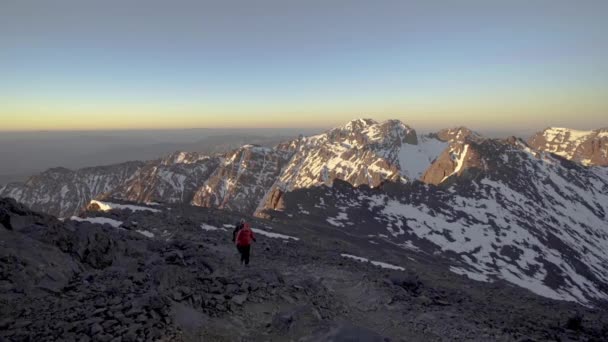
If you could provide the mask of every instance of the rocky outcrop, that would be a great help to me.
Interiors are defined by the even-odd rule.
[[[465,127],[455,127],[457,128],[444,129],[437,132],[428,135],[442,141],[452,143],[463,143],[467,141],[481,142],[484,138],[477,133]]]
[[[552,153],[573,161],[581,163],[588,166],[608,166],[608,128],[606,128],[590,131],[582,131],[564,128],[548,128],[543,131],[536,134],[528,140],[528,144],[535,149]]]
[[[435,185],[441,184],[447,181],[452,176],[460,177],[473,168],[480,169],[484,167],[477,149],[479,144],[472,140],[465,139],[462,143],[456,142],[452,143],[449,148],[444,151],[425,172],[421,180],[422,182]]]
[[[204,183],[195,194],[192,200],[192,205],[228,209],[245,213],[253,213],[279,175],[284,166],[289,160],[292,154],[280,150],[248,145],[225,155],[222,162]]]
[[[284,192],[279,189],[275,188],[268,196],[266,203],[264,203],[263,207],[268,209],[281,211],[285,208],[283,198]]]
[[[209,178],[219,165],[221,160],[219,156],[210,157],[196,153],[177,152],[160,160],[148,162],[130,179],[113,190],[108,196],[125,200],[143,203],[155,202],[170,203],[189,203],[200,188]]]

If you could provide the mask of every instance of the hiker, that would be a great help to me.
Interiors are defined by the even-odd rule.
[[[236,238],[239,231],[243,228],[245,221],[246,220],[242,219],[235,225],[234,231],[233,229],[232,239],[233,243],[236,242]]]
[[[248,265],[250,256],[251,244],[252,240],[256,241],[254,234],[250,227],[249,223],[244,223],[242,228],[238,232],[236,236],[236,245],[241,257],[241,264]]]

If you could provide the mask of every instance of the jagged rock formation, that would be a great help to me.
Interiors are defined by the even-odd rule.
[[[70,216],[84,209],[90,200],[111,192],[134,177],[144,164],[140,162],[129,162],[115,165],[85,168],[74,171],[63,168],[54,168],[32,177],[26,183],[13,183],[0,187],[0,196],[9,197],[26,204],[32,209],[54,214],[60,217]]]
[[[448,271],[453,262],[447,257],[401,248],[387,240],[344,234],[325,225],[305,223],[296,218],[273,222],[251,219],[258,235],[249,269],[238,265],[230,229],[223,229],[240,217],[227,211],[179,205],[149,207],[122,205],[104,211],[84,213],[81,218],[62,222],[50,216],[34,213],[10,200],[0,199],[0,339],[14,341],[36,340],[137,341],[340,341],[358,338],[367,341],[438,341],[471,340],[495,341],[526,340],[602,340],[608,337],[608,322],[604,310],[593,310],[571,303],[544,298],[522,289],[499,282],[492,284],[474,281]],[[116,223],[117,228],[87,221]],[[336,188],[350,186],[338,181]]]
[[[576,161],[589,166],[608,166],[608,128],[599,129],[591,131],[582,131],[565,128],[548,128],[543,131],[536,134],[528,140],[529,145],[535,149],[553,153],[570,160]]]
[[[283,166],[288,162],[291,156],[289,152],[257,146],[248,145],[225,155],[221,163],[195,194],[191,204],[207,207],[224,208],[251,214],[256,208],[282,170]]]
[[[432,254],[444,255],[456,261],[453,271],[481,281],[505,280],[544,296],[587,304],[604,303],[608,300],[608,179],[605,169],[585,167],[546,153],[532,150],[519,139],[495,140],[486,139],[480,142],[466,141],[468,148],[458,155],[458,171],[436,176],[448,178],[435,187],[419,183],[405,185],[386,183],[380,189],[354,188],[349,183],[337,182],[331,187],[303,189],[285,193],[282,197],[283,212],[265,210],[265,217],[301,217],[304,221],[329,223],[338,229],[353,234],[388,240],[405,248],[419,250]]]
[[[485,139],[477,133],[465,127],[455,127],[457,128],[445,129],[441,130],[438,132],[429,134],[429,136],[437,139],[441,141],[452,143],[463,143],[468,140],[479,142]]]
[[[209,156],[192,153],[177,153],[155,161],[122,165],[132,165],[121,170],[118,166],[91,168],[75,171],[53,169],[31,179],[25,184],[14,183],[0,188],[0,195],[13,197],[39,210],[61,216],[75,215],[90,199],[111,197],[141,202],[186,203],[208,207],[225,208],[248,214],[255,212],[259,216],[266,209],[280,208],[282,194],[297,189],[333,184],[334,180],[343,180],[355,186],[363,185],[377,187],[387,181],[398,182],[412,182],[416,180],[435,185],[448,184],[456,177],[471,179],[475,174],[468,171],[487,168],[476,147],[487,139],[464,127],[441,130],[434,134],[418,135],[415,130],[399,121],[391,120],[380,123],[370,119],[359,119],[315,136],[298,138],[271,148],[248,145],[227,153]],[[572,160],[591,165],[606,165],[607,141],[606,130],[599,130],[583,134],[572,130],[552,129],[531,139],[531,153],[546,151],[562,155]],[[507,145],[518,139],[512,138],[500,142]]]
[[[446,145],[434,139],[430,140],[425,137],[419,140],[415,130],[394,119],[380,123],[368,119],[360,119],[349,122],[346,126],[336,128],[320,135],[300,139],[294,142],[295,153],[288,166],[281,174],[276,185],[283,190],[288,190],[315,186],[323,184],[330,185],[334,179],[344,180],[356,186],[362,184],[376,186],[386,180],[398,180],[402,178],[409,180],[417,179],[424,170]]]
[[[316,136],[300,138],[280,144],[273,149],[249,145],[227,153],[211,156],[180,152],[161,159],[144,163],[135,163],[136,167],[129,169],[99,186],[90,189],[86,180],[82,182],[72,180],[72,174],[83,174],[105,179],[108,167],[91,168],[74,171],[61,169],[67,175],[58,180],[53,169],[29,180],[26,185],[15,183],[0,188],[0,195],[13,197],[39,210],[64,217],[76,214],[92,199],[110,197],[141,202],[186,203],[210,207],[224,208],[249,213],[263,209],[272,195],[294,189],[332,183],[334,179],[343,179],[355,185],[377,186],[387,180],[411,181],[420,178],[424,172],[449,144],[437,137],[420,136],[410,127],[396,120],[378,123],[370,119],[359,119]],[[460,128],[458,137],[472,134]],[[94,175],[97,169],[101,175]]]
[[[193,153],[177,152],[158,161],[148,162],[132,177],[126,182],[115,189],[107,196],[117,198],[144,203],[159,201],[167,203],[189,203],[201,186],[217,168],[221,161],[219,157],[211,157]]]
[[[356,186],[365,185],[376,187],[388,180],[408,182],[419,179],[424,172],[449,144],[429,136],[418,136],[415,130],[397,120],[390,120],[380,123],[370,119],[359,119],[319,135],[299,139],[282,148],[294,151],[294,155],[260,204],[256,212],[260,216],[265,208],[272,208],[275,204],[272,197],[284,192],[296,189],[324,185],[331,185],[335,179],[346,181]]]

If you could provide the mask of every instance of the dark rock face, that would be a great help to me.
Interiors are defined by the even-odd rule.
[[[539,132],[528,140],[529,145],[533,148],[542,151],[550,152],[570,160],[591,166],[608,166],[608,128],[606,128],[590,131],[580,131],[564,128],[547,128],[543,132]]]

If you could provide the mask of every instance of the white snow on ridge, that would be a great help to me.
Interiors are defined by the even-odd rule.
[[[370,260],[366,258],[348,254],[339,254],[343,257],[352,259],[357,261],[364,262],[368,262],[372,264],[373,265],[378,266],[382,268],[395,270],[404,271],[405,271],[405,268],[386,263],[383,262]]]
[[[81,218],[76,216],[72,216],[70,219],[74,221],[85,222],[87,222],[99,224],[108,224],[116,228],[119,228],[122,224],[123,222],[108,218],[102,217],[93,217]]]
[[[572,141],[580,140],[592,134],[592,131],[585,131],[566,128],[557,127],[553,127],[545,130],[543,134],[548,141],[552,141],[556,138],[561,137],[562,141],[566,141],[566,136],[567,134],[569,138],[567,140]]]
[[[155,236],[154,233],[151,232],[146,230],[137,230],[135,231],[149,238],[153,238]]]
[[[227,230],[224,228],[220,228],[210,225],[204,223],[200,225],[201,229],[208,231]]]
[[[441,181],[442,182],[444,181],[451,176],[458,173],[461,170],[468,152],[469,145],[465,144],[462,152],[458,155],[458,159],[454,162],[456,162],[456,166],[453,172],[443,178]]]
[[[259,229],[255,228],[251,228],[253,232],[270,238],[278,238],[287,240],[290,239],[297,241],[299,240],[299,238],[282,234],[269,232]]]
[[[539,192],[552,207],[536,206],[523,194],[513,189],[506,183],[485,178],[476,183],[480,197],[469,197],[453,195],[446,204],[452,209],[441,212],[424,204],[405,203],[381,195],[369,196],[362,200],[370,210],[379,207],[381,215],[377,219],[386,220],[387,229],[395,238],[399,234],[391,228],[405,223],[407,231],[438,246],[443,250],[463,254],[463,260],[470,266],[465,269],[454,268],[450,271],[481,281],[491,281],[494,277],[501,278],[545,297],[587,304],[590,298],[607,299],[607,295],[590,279],[579,273],[567,260],[567,256],[544,243],[542,233],[550,232],[579,254],[581,259],[600,281],[608,281],[606,274],[608,239],[605,219],[601,213],[608,212],[608,196],[603,189],[607,187],[608,173],[604,168],[591,168],[590,172],[597,175],[584,184],[569,182],[567,178],[571,173],[564,173],[559,163],[552,163],[527,153],[512,156],[527,159],[524,172],[539,180],[549,179],[556,187],[565,192],[558,192],[554,186],[545,182],[535,182]],[[567,275],[564,284],[553,289],[545,280],[551,271],[545,266],[544,261],[554,265]],[[536,218],[537,222],[528,222],[544,229],[535,231],[520,223],[521,218]],[[499,252],[504,248],[517,248],[518,256],[506,257]],[[591,208],[601,208],[599,213]]]
[[[121,210],[124,209],[129,209],[133,211],[143,211],[160,212],[160,210],[158,209],[151,208],[142,206],[128,205],[119,204],[108,202],[104,202],[96,200],[92,200],[91,199],[90,204],[97,204],[102,211],[109,211],[115,209]]]
[[[603,130],[584,131],[565,128],[551,127],[542,132],[542,134],[546,142],[545,146],[540,146],[544,150],[571,160],[577,158],[578,153],[578,148],[586,141],[590,139],[602,139],[608,136],[608,132],[604,132]],[[590,165],[591,161],[587,159],[588,160],[578,160],[584,165]]]
[[[346,213],[345,212],[341,212],[334,218],[327,218],[326,221],[332,225],[338,227],[343,227],[346,225],[343,223],[339,221],[349,220],[348,219],[348,217]]]

